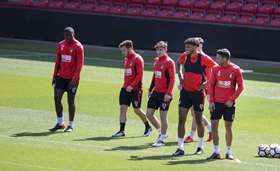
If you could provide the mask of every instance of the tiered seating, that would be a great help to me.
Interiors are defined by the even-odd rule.
[[[182,20],[187,20],[205,22],[209,22],[245,25],[267,26],[280,27],[280,0],[18,0],[17,2],[13,1],[10,3],[0,3],[0,4],[24,6],[30,7],[56,9],[75,11],[79,11],[109,14],[132,16],[149,17]]]

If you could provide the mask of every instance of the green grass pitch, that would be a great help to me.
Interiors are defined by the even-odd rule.
[[[264,75],[246,75],[246,90],[238,101],[234,129],[233,154],[242,162],[231,162],[223,160],[211,162],[204,159],[211,154],[213,147],[212,143],[205,143],[205,153],[201,156],[191,155],[195,151],[196,143],[187,144],[185,148],[187,155],[183,157],[175,159],[169,156],[177,149],[177,122],[178,90],[174,88],[174,100],[171,105],[169,115],[168,144],[163,148],[150,148],[151,143],[155,140],[157,134],[154,130],[151,137],[142,137],[144,126],[130,108],[128,115],[127,137],[119,139],[110,139],[111,134],[118,129],[118,95],[122,82],[122,69],[117,67],[103,67],[107,64],[96,66],[86,65],[83,70],[81,83],[77,95],[77,112],[75,124],[75,129],[73,133],[49,133],[48,128],[52,127],[56,120],[53,101],[53,89],[51,85],[51,79],[53,68],[53,63],[35,60],[11,59],[15,56],[30,59],[43,55],[32,52],[28,53],[1,49],[0,45],[0,153],[0,171],[39,170],[55,170],[59,171],[70,170],[88,171],[99,170],[142,170],[151,170],[155,171],[174,170],[207,171],[228,170],[233,171],[280,170],[280,159],[256,158],[257,145],[264,143],[280,143],[280,128],[279,124],[280,118],[279,108],[280,100],[280,77]],[[144,82],[143,109],[146,110],[147,90],[151,77],[151,71],[145,71]],[[222,155],[225,151],[223,121],[221,123],[220,136]],[[68,117],[66,99],[66,95],[64,99],[64,114],[66,121]],[[204,114],[209,118],[209,113],[207,109]],[[187,127],[190,127],[190,115]]]

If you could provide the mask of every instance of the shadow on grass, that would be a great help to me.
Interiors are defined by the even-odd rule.
[[[136,138],[140,138],[143,136],[134,136],[128,137],[114,138],[110,136],[111,137],[102,136],[98,137],[92,137],[80,139],[73,140],[76,141],[109,141],[114,140],[129,139]]]
[[[25,132],[17,133],[10,136],[13,137],[36,137],[47,136],[60,133],[64,133],[62,132],[54,132],[46,131],[44,132]]]
[[[127,160],[135,161],[144,160],[169,160],[180,159],[177,157],[172,157],[171,153],[170,155],[163,155],[147,156],[129,156],[131,157]],[[183,157],[196,155],[194,154],[186,154],[188,155],[184,155]]]
[[[201,164],[211,162],[215,161],[214,160],[200,159],[194,159],[192,160],[189,159],[185,160],[180,160],[170,161],[166,164],[169,165],[173,165],[188,164]]]

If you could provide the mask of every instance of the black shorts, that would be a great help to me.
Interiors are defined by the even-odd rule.
[[[141,107],[142,95],[142,90],[134,90],[131,92],[127,92],[125,88],[123,88],[120,90],[119,99],[119,105],[125,105],[130,106],[131,102],[133,107],[134,108],[139,108]]]
[[[76,94],[78,86],[78,85],[74,87],[71,87],[70,84],[71,80],[69,79],[65,79],[61,77],[57,77],[55,80],[55,88],[57,89],[61,89],[67,91],[69,93]]]
[[[228,107],[223,103],[221,103],[215,102],[215,109],[212,113],[211,111],[211,120],[218,120],[222,118],[223,115],[223,119],[226,121],[232,122],[234,120],[235,114],[235,105],[234,103],[232,107]]]
[[[164,102],[164,99],[165,93],[163,93],[153,92],[150,97],[148,101],[147,107],[150,108],[157,110],[159,107],[161,111],[167,111],[169,110],[169,106],[172,99],[168,102]]]
[[[192,107],[193,105],[194,111],[200,112],[203,112],[204,110],[204,101],[205,95],[204,97],[204,92],[202,91],[189,92],[185,90],[181,90],[180,95],[179,103],[179,107],[188,108],[188,109]]]

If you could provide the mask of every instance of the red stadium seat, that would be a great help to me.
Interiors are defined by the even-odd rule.
[[[81,3],[80,0],[68,0],[65,4],[64,6],[66,9],[79,10],[80,8]]]
[[[126,4],[119,4],[112,6],[110,10],[112,12],[110,13],[117,14],[121,14],[125,13],[127,8]]]
[[[164,6],[176,6],[178,2],[177,0],[163,0],[162,3]]]
[[[209,6],[211,2],[208,0],[199,0],[195,2],[194,7],[198,9],[208,9]]]
[[[273,12],[274,8],[274,3],[264,3],[266,4],[261,4],[258,8],[258,13],[267,14],[271,14]]]
[[[129,6],[126,12],[128,13],[126,14],[133,15],[140,15],[143,9],[143,6],[140,4],[133,4]]]
[[[243,12],[252,13],[256,13],[258,6],[258,4],[256,3],[249,3],[244,5],[243,4],[242,10]]]
[[[96,1],[94,0],[87,0],[83,1],[84,2],[80,5],[80,9],[83,11],[89,11],[93,10],[94,7],[95,9]]]
[[[280,6],[276,8],[275,8],[273,12],[274,14],[279,15],[280,15]]]
[[[94,11],[99,12],[109,12],[110,8],[112,7],[112,3],[109,1],[99,1],[97,5],[94,10]]]
[[[237,23],[247,24],[251,24],[253,20],[253,15],[249,15],[245,14],[243,15],[242,15],[237,19]]]
[[[264,25],[269,23],[270,19],[269,15],[259,15],[257,16],[256,16],[253,22],[254,24],[259,25]]]
[[[220,19],[220,21],[227,23],[234,23],[236,21],[238,13],[233,13],[227,12],[229,13],[225,13]]]
[[[219,10],[217,11],[221,10],[224,10],[226,6],[226,2],[222,0],[219,0],[214,2],[210,5],[210,9],[213,10]]]
[[[178,5],[179,8],[192,8],[194,4],[195,0],[179,0]]]
[[[49,7],[54,8],[63,8],[64,4],[64,0],[49,0]]]
[[[43,7],[48,7],[48,2],[50,1],[46,0],[37,0],[33,2],[34,7],[35,6],[45,8]]]
[[[139,4],[144,4],[145,2],[145,0],[132,0],[129,2]]]
[[[190,13],[192,14],[189,16],[190,19],[195,20],[202,20],[205,15],[205,11],[203,10],[194,10]]]
[[[188,18],[190,11],[185,9],[180,9],[175,12],[173,17],[179,19],[184,19]]]
[[[242,3],[239,1],[234,1],[236,2],[232,2],[227,5],[226,8],[227,11],[238,12],[240,12],[242,7]]]
[[[274,17],[271,21],[270,25],[274,26],[279,28],[280,26],[280,16],[276,17]]]
[[[142,15],[147,16],[156,16],[158,11],[158,7],[154,6],[148,6],[143,10]]]
[[[159,10],[157,15],[160,17],[169,17],[169,18],[173,16],[174,14],[175,9],[172,7],[164,7]]]
[[[161,5],[161,0],[147,0],[147,4],[154,5]]]
[[[210,21],[215,21],[219,20],[221,16],[220,12],[216,11],[208,11],[207,15],[205,16],[205,20]]]

